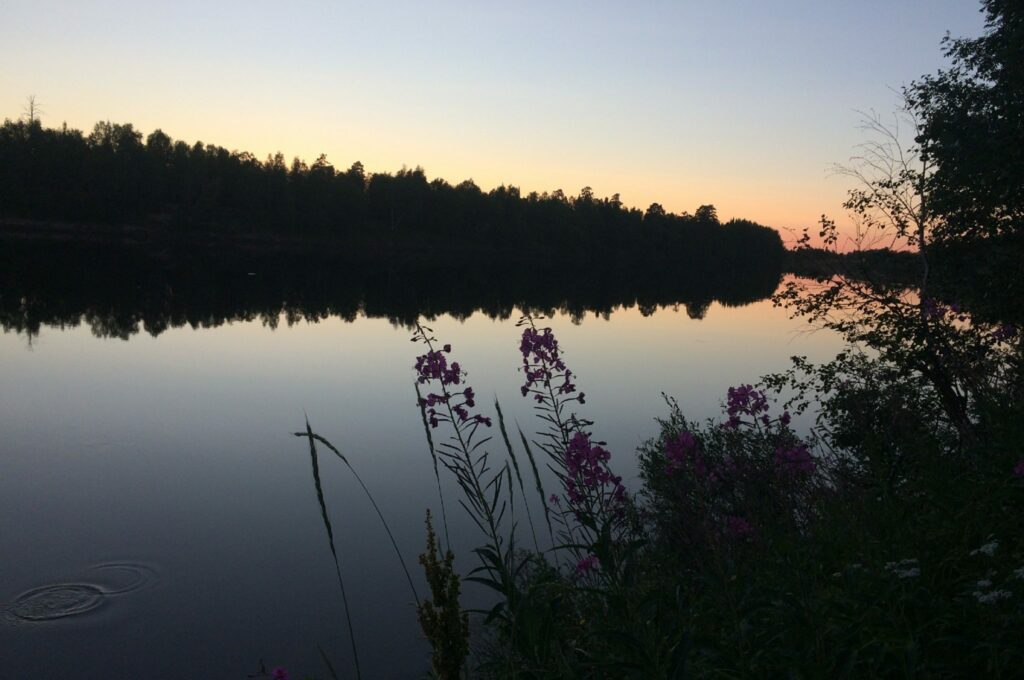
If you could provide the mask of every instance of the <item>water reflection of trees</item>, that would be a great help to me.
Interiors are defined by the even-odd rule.
[[[696,255],[685,260],[633,262],[610,258],[585,262],[458,258],[450,265],[410,257],[355,260],[333,255],[302,253],[259,253],[219,249],[188,249],[166,244],[157,248],[83,243],[33,243],[12,241],[0,247],[0,325],[5,330],[35,335],[42,326],[68,327],[86,323],[97,336],[127,338],[141,330],[155,336],[172,327],[214,328],[226,322],[259,320],[268,327],[338,317],[350,322],[362,314],[408,326],[418,317],[448,314],[461,319],[478,312],[503,320],[523,307],[537,313],[567,313],[577,322],[588,312],[606,316],[619,307],[636,307],[646,316],[663,307],[683,307],[690,318],[702,318],[712,302],[738,306],[766,298],[774,291],[781,277],[779,266],[720,255],[714,259]]]

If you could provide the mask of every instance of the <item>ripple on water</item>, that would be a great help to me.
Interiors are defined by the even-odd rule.
[[[86,613],[99,607],[104,602],[104,592],[98,587],[88,584],[71,584],[54,584],[35,588],[21,594],[14,602],[10,610],[11,614],[21,619],[31,621],[46,621]]]
[[[108,562],[91,567],[93,571],[101,572],[114,579],[114,583],[101,586],[105,595],[117,595],[136,591],[150,584],[156,580],[156,571],[152,567],[142,563],[134,562]]]
[[[102,575],[101,583],[59,583],[37,587],[24,592],[13,601],[7,611],[9,615],[24,621],[39,622],[80,615],[96,610],[110,597],[137,591],[156,580],[156,571],[151,567],[141,563],[123,562],[112,562],[94,566],[89,570]]]

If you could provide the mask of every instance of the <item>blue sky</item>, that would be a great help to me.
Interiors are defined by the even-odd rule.
[[[372,172],[422,165],[430,175],[456,182],[470,177],[486,189],[505,182],[529,191],[561,188],[571,195],[587,184],[600,196],[619,192],[626,204],[644,207],[655,201],[676,212],[713,202],[723,217],[742,216],[784,229],[813,224],[822,212],[839,217],[848,180],[829,176],[829,165],[846,160],[860,140],[857,110],[894,111],[899,86],[944,65],[939,44],[944,34],[979,35],[983,25],[978,3],[961,0],[834,2],[780,1],[524,3],[175,2],[58,2],[7,0],[0,6],[0,117],[18,117],[30,93],[42,103],[45,124],[89,128],[99,119],[132,123],[147,133],[158,126],[172,136],[266,155],[277,150],[312,161],[322,151],[339,168],[360,160]]]

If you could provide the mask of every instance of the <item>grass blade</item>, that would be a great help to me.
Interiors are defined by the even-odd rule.
[[[547,499],[543,487],[535,459],[526,437],[521,428],[517,424],[517,429],[520,435],[522,443],[526,452],[534,477],[537,492],[539,494],[547,525],[549,529],[549,536],[554,547],[553,529],[551,522]]]
[[[379,517],[394,549],[407,579],[408,584],[418,608],[420,604],[419,597],[406,564],[391,530],[374,498],[365,484],[346,457],[332,444],[325,438],[310,431],[308,435],[325,445],[342,460],[351,472],[363,490]],[[299,436],[308,436],[301,433],[295,433]],[[307,431],[309,426],[307,420]]]
[[[510,458],[520,489],[536,551],[540,553],[539,544],[537,538],[530,508],[526,497],[524,485],[517,458],[507,433],[503,415],[498,400],[495,398],[495,407],[498,418],[499,428],[500,432]]]
[[[338,677],[334,668],[325,652],[321,646],[317,643],[317,648],[319,652],[321,657],[325,664],[332,679],[333,680],[338,680]]]
[[[351,619],[347,597],[333,535],[333,531],[326,508],[319,471],[318,459],[315,441],[315,437],[306,418],[306,435],[309,440],[312,469],[317,497],[320,507],[323,521],[328,535],[329,545],[333,558],[344,607],[345,614],[352,650],[357,679],[361,679],[361,674],[353,626]],[[303,436],[300,432],[296,434]]]

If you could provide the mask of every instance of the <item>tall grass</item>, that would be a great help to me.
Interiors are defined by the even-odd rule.
[[[417,608],[422,605],[413,580],[393,534],[379,506],[366,485],[346,456],[341,453],[331,442],[322,436],[313,432],[307,417],[304,432],[296,432],[293,436],[306,438],[309,443],[314,482],[322,517],[326,531],[343,603],[356,677],[361,679],[361,672],[352,619],[335,543],[333,530],[325,502],[320,475],[316,442],[320,442],[345,464],[363,491],[379,518],[399,561]],[[336,677],[333,669],[325,653],[320,649],[321,654],[332,676]]]
[[[327,533],[328,541],[334,564],[340,590],[356,675],[357,679],[362,677],[358,656],[358,652],[348,599],[336,548],[334,538],[334,534],[325,502],[319,470],[318,455],[315,442],[316,438],[311,429],[307,418],[305,433],[295,433],[296,436],[304,436],[308,438],[314,484],[323,522]]]

